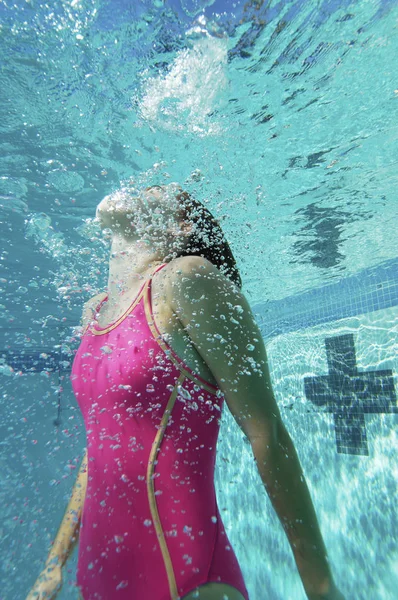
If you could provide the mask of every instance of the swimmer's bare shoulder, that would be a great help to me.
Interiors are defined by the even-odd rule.
[[[101,292],[85,302],[82,313],[81,324],[83,330],[85,330],[90,321],[94,318],[95,311],[98,306],[101,302],[107,295],[105,292]]]

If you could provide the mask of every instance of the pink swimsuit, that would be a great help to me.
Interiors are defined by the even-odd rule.
[[[100,328],[96,320],[87,328],[73,363],[72,380],[74,391],[85,421],[88,456],[88,480],[80,531],[77,580],[84,600],[177,600],[207,582],[222,582],[237,588],[247,600],[248,595],[237,559],[226,534],[217,506],[214,484],[214,469],[219,425],[224,398],[220,390],[191,371],[170,348],[161,336],[154,321],[151,304],[151,279],[149,279],[124,315],[106,328]]]

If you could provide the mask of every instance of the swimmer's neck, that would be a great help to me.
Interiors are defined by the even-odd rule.
[[[159,265],[165,262],[155,249],[142,240],[127,239],[123,236],[114,234],[112,237],[109,265],[109,271],[107,291],[109,304],[117,304],[126,294],[131,295],[138,291],[151,272]]]

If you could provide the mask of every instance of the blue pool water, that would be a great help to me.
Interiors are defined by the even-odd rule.
[[[394,0],[299,0],[281,1],[171,0],[58,0],[48,3],[31,0],[0,2],[0,201],[1,217],[0,382],[3,400],[0,415],[1,468],[0,485],[0,600],[24,598],[43,564],[50,543],[62,518],[85,444],[84,426],[69,384],[70,365],[78,340],[75,331],[84,301],[105,286],[109,241],[91,221],[98,201],[129,177],[138,185],[176,181],[208,205],[221,222],[236,257],[247,296],[266,342],[275,393],[286,425],[297,449],[314,501],[336,579],[348,600],[394,600],[398,586],[398,527],[395,503],[397,488],[397,349],[398,263],[396,246],[398,126],[398,82],[396,74],[398,3]],[[305,596],[290,550],[255,467],[250,447],[226,408],[221,425],[216,472],[217,495],[222,517],[242,569],[251,600],[303,600]],[[76,552],[67,565],[61,599],[75,598]]]

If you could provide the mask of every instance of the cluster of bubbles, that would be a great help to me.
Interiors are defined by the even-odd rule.
[[[157,127],[169,131],[179,131],[192,133],[200,137],[219,135],[222,131],[221,123],[214,118],[214,113],[222,100],[222,93],[227,87],[228,82],[226,72],[228,47],[226,38],[216,38],[209,35],[200,39],[195,39],[190,47],[179,51],[167,73],[150,77],[147,69],[141,73],[143,82],[142,89],[142,94],[138,107],[141,118]]]
[[[101,230],[98,220],[95,216],[84,218],[75,229],[80,238],[77,244],[66,238],[48,214],[42,212],[27,214],[25,221],[25,236],[33,241],[40,251],[52,259],[55,264],[52,273],[52,280],[47,284],[55,289],[60,303],[67,308],[72,309],[77,305],[81,306],[83,301],[99,292],[104,286],[112,233],[108,229]],[[117,207],[132,212],[132,221],[142,240],[163,252],[170,248],[172,253],[178,251],[183,241],[177,216],[179,203],[176,197],[181,190],[178,184],[168,182],[169,176],[165,171],[166,162],[158,162],[146,171],[139,173],[136,177],[121,181],[119,188],[111,193]],[[153,202],[148,192],[144,193],[144,189],[156,182],[161,186],[162,192],[161,201]],[[195,181],[199,173],[195,172]]]
[[[53,279],[47,283],[56,290],[59,302],[71,310],[76,303],[81,304],[81,296],[88,292],[93,295],[101,285],[103,274],[102,266],[105,262],[109,245],[109,235],[102,234],[94,218],[84,219],[82,223],[77,229],[78,234],[85,240],[85,245],[79,245],[66,243],[64,234],[56,230],[50,216],[44,213],[33,213],[25,221],[25,236],[33,240],[40,250],[55,262],[56,268],[52,271]]]

